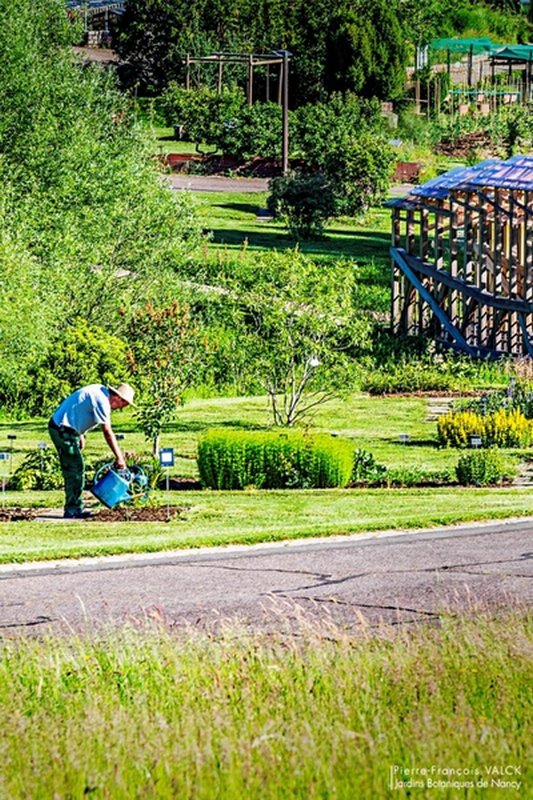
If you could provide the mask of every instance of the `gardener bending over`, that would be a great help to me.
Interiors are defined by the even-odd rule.
[[[99,384],[92,384],[77,390],[64,400],[52,416],[48,426],[50,436],[58,452],[64,481],[66,499],[64,509],[64,518],[83,518],[91,516],[91,512],[84,510],[82,496],[85,480],[85,466],[82,452],[85,442],[85,433],[101,424],[104,437],[115,457],[117,468],[122,469],[126,467],[126,463],[111,426],[111,411],[133,404],[134,389],[127,384],[120,384],[117,388],[109,387]]]

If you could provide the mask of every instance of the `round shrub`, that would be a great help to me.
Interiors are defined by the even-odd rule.
[[[460,485],[476,485],[483,486],[494,485],[498,483],[503,479],[508,479],[514,476],[517,471],[506,463],[501,454],[494,450],[490,449],[486,450],[476,450],[462,455],[459,459],[455,469],[457,479]]]
[[[272,179],[269,184],[270,194],[267,202],[269,211],[285,222],[291,235],[296,239],[306,240],[320,238],[323,234],[326,223],[335,213],[335,200],[329,180],[319,172],[308,175],[295,172],[287,176],[282,176]]]

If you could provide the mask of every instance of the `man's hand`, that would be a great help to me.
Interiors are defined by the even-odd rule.
[[[122,458],[117,458],[116,461],[116,465],[117,469],[122,470],[127,468],[126,461]]]

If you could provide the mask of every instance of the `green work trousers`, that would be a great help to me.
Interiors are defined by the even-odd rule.
[[[85,466],[80,446],[80,436],[71,429],[58,428],[49,423],[49,434],[58,453],[64,481],[65,495],[65,502],[64,511],[66,515],[78,512],[83,509],[82,493],[85,485]]]

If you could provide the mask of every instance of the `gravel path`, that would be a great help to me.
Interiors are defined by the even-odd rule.
[[[173,189],[189,189],[193,191],[216,192],[264,192],[268,191],[268,187],[269,179],[263,178],[233,178],[221,176],[205,176],[173,174],[169,176]]]

